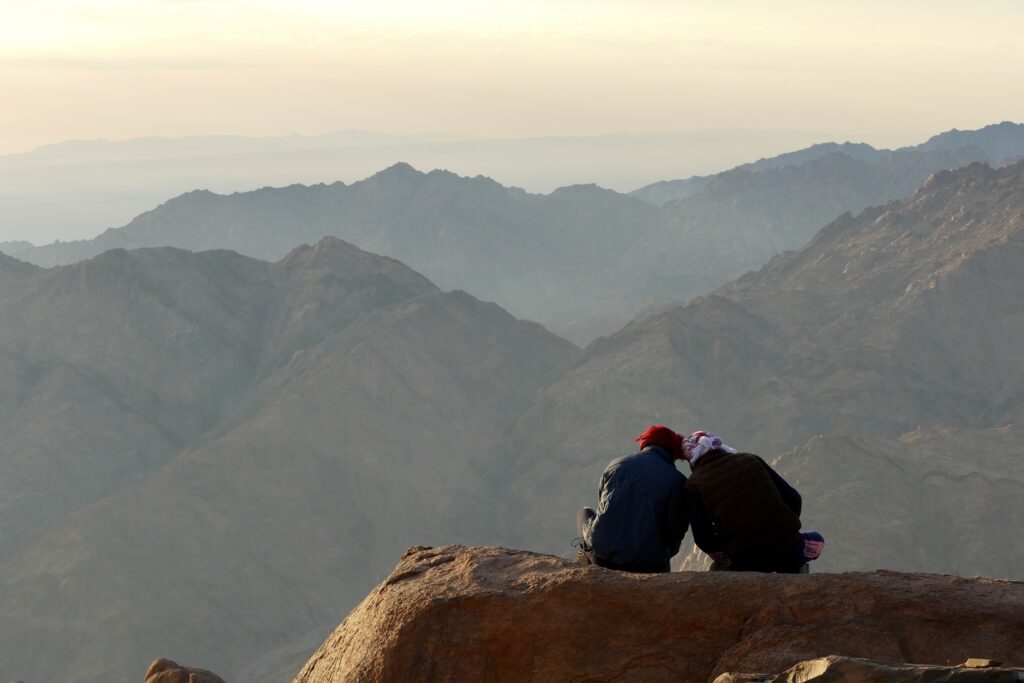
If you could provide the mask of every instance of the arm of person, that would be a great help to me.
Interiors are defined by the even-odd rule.
[[[788,507],[799,517],[802,509],[802,499],[800,494],[790,485],[769,465],[765,463],[766,468],[781,496]]]
[[[694,541],[698,548],[709,555],[724,552],[724,546],[705,510],[702,500],[697,492],[689,488],[684,488],[683,495],[684,506],[690,527],[692,529]]]

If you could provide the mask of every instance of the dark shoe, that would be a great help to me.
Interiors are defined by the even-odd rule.
[[[577,564],[585,565],[589,565],[593,564],[589,554],[590,549],[587,546],[583,538],[578,537],[572,541],[572,545],[577,548],[576,558],[575,560]]]

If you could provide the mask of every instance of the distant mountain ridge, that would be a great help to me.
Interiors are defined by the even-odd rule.
[[[934,136],[916,148],[927,151],[938,150],[950,150],[967,146],[975,146],[981,148],[996,164],[1024,157],[1024,140],[1021,135],[1024,124],[1005,121],[998,124],[992,124],[977,130],[968,130],[964,131],[955,129]]]
[[[26,241],[7,241],[5,242],[0,242],[0,253],[12,256],[35,246],[31,243]]]
[[[282,187],[297,183],[309,185],[340,180],[350,184],[403,160],[423,170],[447,169],[465,176],[485,175],[534,192],[547,192],[569,184],[593,182],[623,191],[665,177],[718,171],[759,157],[783,152],[821,141],[823,133],[807,131],[723,129],[646,135],[629,133],[523,138],[484,138],[446,133],[395,135],[355,130],[317,135],[289,135],[269,137],[210,135],[183,137],[69,141],[18,154],[0,154],[0,239],[24,239],[40,244],[91,237],[111,227],[124,225],[137,215],[187,191],[203,187],[223,195],[268,186]]]
[[[952,151],[967,147],[973,147],[974,160],[998,165],[1024,156],[1024,124],[1005,121],[970,131],[961,131],[956,129],[935,135],[919,145],[900,148],[895,150],[877,149],[865,143],[820,143],[795,151],[737,166],[733,171],[742,170],[757,172],[797,165],[834,154],[842,154],[847,157],[870,163],[878,162],[899,153],[943,151]],[[676,180],[666,180],[636,189],[629,194],[659,205],[686,198],[692,194],[694,187],[702,185],[710,179],[730,173],[726,171],[720,174]]]
[[[172,246],[195,250],[222,248],[273,261],[295,246],[330,234],[410,264],[444,289],[462,289],[506,307],[516,315],[538,321],[580,345],[614,331],[638,313],[706,293],[749,270],[758,268],[776,253],[797,248],[834,217],[909,195],[934,172],[992,158],[982,146],[914,148],[882,153],[863,145],[829,143],[749,164],[721,174],[686,181],[685,198],[659,206],[592,185],[571,186],[545,195],[530,194],[480,176],[470,178],[443,171],[420,173],[407,164],[397,164],[358,183],[270,188],[224,196],[200,190],[182,195],[93,240],[49,245],[20,251],[17,257],[44,266],[73,262],[115,247]],[[996,128],[1000,139],[1017,136],[1024,146],[1024,125]],[[991,132],[984,128],[969,139],[986,141]]]
[[[632,241],[654,231],[660,211],[642,202],[592,185],[564,188],[549,195],[532,195],[482,177],[465,178],[443,171],[420,173],[407,164],[397,164],[358,183],[261,189],[253,192],[224,196],[197,190],[171,200],[124,227],[107,231],[94,240],[55,244],[19,252],[18,257],[45,266],[75,262],[113,248],[134,248],[163,245],[195,250],[230,249],[256,258],[276,260],[298,243],[315,241],[328,234],[340,237],[373,252],[388,255],[410,264],[445,289],[464,289],[486,299],[498,301],[518,315],[556,326],[559,322],[618,316],[634,298],[610,274],[619,270],[616,260]]]

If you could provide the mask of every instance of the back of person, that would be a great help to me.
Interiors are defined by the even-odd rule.
[[[601,501],[598,512],[589,526],[586,540],[592,549],[597,563],[610,568],[641,572],[661,572],[670,570],[670,560],[678,551],[687,526],[682,497],[685,476],[674,467],[672,456],[659,446],[649,446],[641,451],[615,460],[606,468],[601,481]]]
[[[698,460],[686,485],[687,495],[696,496],[700,508],[712,524],[725,552],[737,569],[746,568],[763,571],[786,571],[801,564],[795,549],[802,547],[799,495],[784,483],[776,484],[777,477],[765,461],[756,455],[747,453],[730,453],[723,450],[711,450]],[[788,501],[783,496],[780,486],[792,492]]]

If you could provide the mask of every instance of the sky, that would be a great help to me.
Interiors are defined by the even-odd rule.
[[[401,134],[431,132],[470,137],[522,137],[620,132],[647,133],[726,128],[811,130],[885,146],[916,143],[939,131],[1024,118],[1024,3],[1019,0],[900,0],[779,0],[579,0],[461,1],[376,0],[369,2],[314,0],[0,0],[0,155],[62,140],[206,134],[268,135],[323,132],[355,128]]]

